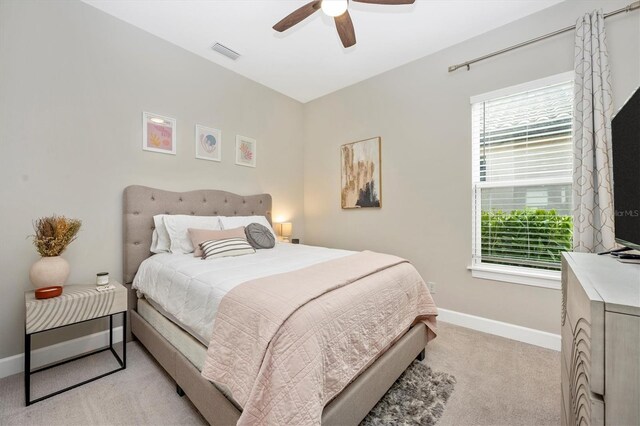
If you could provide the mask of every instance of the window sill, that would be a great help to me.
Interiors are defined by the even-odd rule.
[[[526,268],[522,268],[498,265],[479,264],[468,267],[474,278],[485,279],[504,282],[559,290],[561,287],[561,275],[560,271],[531,270]]]

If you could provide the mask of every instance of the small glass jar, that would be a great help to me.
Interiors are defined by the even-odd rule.
[[[109,284],[109,273],[107,272],[101,272],[96,274],[96,284],[100,286],[101,285],[105,285]]]

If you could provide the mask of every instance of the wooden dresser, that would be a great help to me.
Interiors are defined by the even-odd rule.
[[[608,256],[580,253],[565,253],[563,257],[562,280],[562,347],[561,368],[562,400],[562,425],[640,425],[640,264],[624,264]]]

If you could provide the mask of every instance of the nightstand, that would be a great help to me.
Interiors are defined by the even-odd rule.
[[[126,340],[124,336],[127,318],[127,289],[117,282],[111,280],[110,284],[114,285],[115,289],[102,292],[96,291],[96,284],[84,285],[64,285],[62,295],[48,299],[36,299],[33,291],[25,292],[25,369],[24,373],[26,406],[32,404],[122,370],[126,368]],[[31,371],[31,337],[35,334],[41,333],[79,323],[109,316],[109,346]],[[72,361],[109,350],[113,353],[120,367],[103,374],[38,398],[32,401],[30,395],[30,383],[31,375]],[[115,351],[113,345],[113,316],[117,314],[122,314],[123,322],[123,340],[122,359]]]

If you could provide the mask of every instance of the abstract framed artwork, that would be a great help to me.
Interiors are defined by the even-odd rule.
[[[250,167],[256,167],[257,148],[257,144],[256,140],[246,137],[237,134],[236,139],[236,164],[238,165]]]
[[[200,159],[221,162],[222,137],[220,130],[196,124],[195,129],[195,158]]]
[[[341,145],[341,205],[342,209],[381,207],[381,137],[377,137],[369,139]]]
[[[162,153],[176,155],[176,120],[172,118],[159,115],[147,112],[143,112],[143,135],[142,146],[143,150]]]

